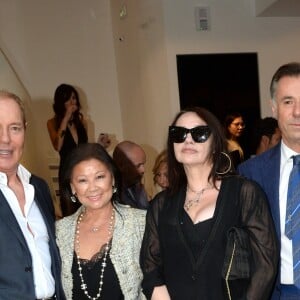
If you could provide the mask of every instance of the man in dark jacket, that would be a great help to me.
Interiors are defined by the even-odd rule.
[[[52,299],[65,300],[60,278],[60,259],[58,249],[55,242],[54,209],[48,187],[45,181],[31,174],[25,167],[20,164],[24,146],[26,126],[26,121],[23,104],[17,95],[0,90],[0,267],[0,300],[19,300]]]

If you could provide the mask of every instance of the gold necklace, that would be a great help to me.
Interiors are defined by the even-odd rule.
[[[196,191],[192,189],[187,185],[187,189],[196,194],[196,198],[194,199],[190,199],[185,201],[184,207],[187,212],[193,205],[194,205],[198,204],[201,198],[201,195],[207,190],[213,189],[213,186],[210,184],[208,184],[208,185],[199,191]]]
[[[108,227],[108,237],[107,241],[105,245],[105,252],[103,257],[103,261],[101,264],[101,266],[99,288],[97,295],[95,297],[91,297],[88,293],[87,289],[87,285],[84,280],[82,272],[82,267],[80,261],[80,244],[79,240],[80,228],[80,224],[84,215],[85,215],[85,211],[82,212],[79,217],[77,222],[76,233],[76,244],[75,246],[76,250],[77,262],[80,280],[81,280],[81,288],[88,299],[96,300],[100,298],[102,290],[103,285],[104,273],[105,268],[107,264],[106,262],[108,254],[110,247],[110,241],[112,236],[113,230],[113,225],[114,221],[115,211],[116,210],[112,209],[112,213],[110,219],[110,221]]]

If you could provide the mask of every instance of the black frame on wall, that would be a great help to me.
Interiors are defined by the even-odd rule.
[[[244,134],[240,141],[245,152],[245,158],[248,158],[254,151],[252,143],[253,130],[253,126],[257,120],[261,117],[260,110],[259,82],[258,69],[258,60],[257,53],[223,53],[219,54],[191,54],[177,55],[177,67],[180,102],[180,108],[183,109],[189,106],[201,106],[206,108],[215,114],[222,123],[227,114],[233,112],[239,112],[243,115],[246,125]]]

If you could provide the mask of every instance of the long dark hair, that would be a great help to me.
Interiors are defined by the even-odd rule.
[[[210,153],[208,159],[212,161],[212,168],[210,173],[207,180],[213,179],[212,180],[215,185],[216,180],[220,178],[225,173],[227,174],[230,170],[227,172],[223,171],[229,169],[230,165],[229,157],[228,157],[223,153],[227,153],[227,147],[226,140],[224,134],[223,128],[218,120],[212,113],[205,109],[201,107],[191,107],[186,109],[179,112],[175,117],[171,125],[176,125],[177,120],[184,114],[190,112],[194,113],[205,122],[209,127],[211,131],[211,139],[212,137]],[[179,163],[176,159],[174,151],[174,145],[169,136],[168,137],[167,147],[168,157],[168,166],[169,186],[169,190],[171,194],[176,193],[179,189],[181,187],[187,184],[187,180],[185,172],[182,163]]]
[[[100,144],[96,143],[85,143],[80,145],[71,151],[66,160],[63,166],[61,174],[61,189],[60,191],[64,199],[70,199],[72,193],[70,187],[71,176],[74,168],[77,165],[81,162],[91,159],[95,159],[99,161],[105,165],[108,169],[112,175],[114,179],[114,186],[117,191],[113,194],[112,199],[112,203],[120,202],[120,198],[119,194],[121,189],[121,178],[119,170],[115,164],[111,157],[107,152]]]
[[[58,129],[66,111],[65,106],[65,102],[67,102],[70,98],[72,94],[73,93],[74,93],[76,100],[76,104],[78,108],[73,114],[73,121],[77,129],[79,122],[81,125],[82,121],[82,113],[80,112],[81,106],[78,93],[75,88],[71,85],[67,84],[60,84],[56,89],[54,95],[54,101],[53,108],[55,115],[56,125],[57,129]]]
[[[232,134],[230,133],[228,128],[236,118],[241,118],[239,117],[243,118],[242,117],[241,113],[237,112],[233,112],[231,113],[227,115],[226,115],[224,123],[224,127],[226,138],[230,139],[232,136]]]

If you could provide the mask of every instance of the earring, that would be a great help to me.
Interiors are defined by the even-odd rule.
[[[71,201],[74,203],[78,202],[77,201],[76,195],[74,192],[74,194],[70,196]]]
[[[221,172],[216,171],[216,174],[220,175],[224,175],[226,174],[231,170],[232,164],[230,156],[226,153],[224,152],[220,152],[220,154],[223,154],[229,162],[228,168],[225,170]]]
[[[112,190],[113,194],[117,192],[117,188],[114,186],[112,186]]]

